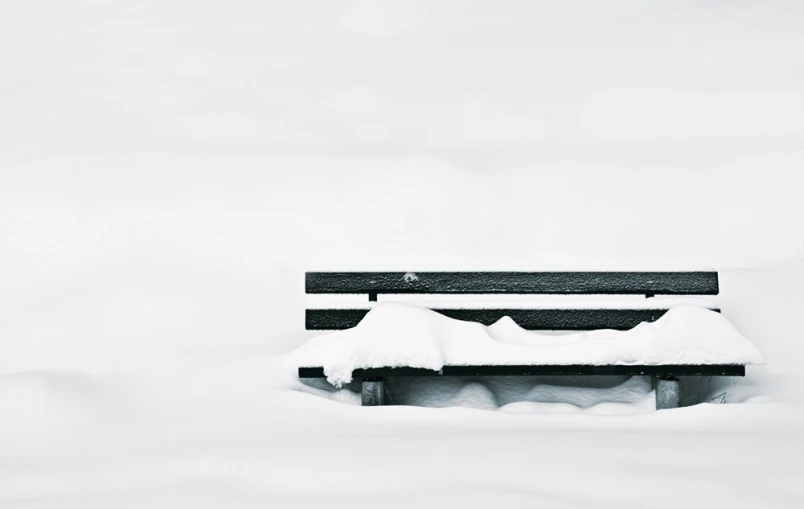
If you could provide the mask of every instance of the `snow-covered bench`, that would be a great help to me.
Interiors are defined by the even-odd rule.
[[[688,296],[716,295],[719,291],[718,274],[712,271],[687,271],[683,272],[364,272],[307,272],[306,277],[306,294],[367,294],[370,301],[377,301],[379,294],[468,294],[643,295],[647,298],[661,295]],[[385,377],[432,376],[584,375],[647,375],[654,378],[657,409],[677,407],[679,403],[679,377],[689,375],[712,376],[745,376],[745,362],[713,363],[717,356],[692,354],[687,356],[682,353],[683,363],[621,363],[619,359],[601,364],[591,364],[580,358],[573,363],[516,362],[504,364],[497,362],[444,365],[439,370],[410,366],[375,366],[352,370],[351,377],[362,382],[362,405],[367,406],[386,404],[388,398],[384,382]],[[617,306],[561,308],[539,306],[499,308],[429,308],[447,317],[490,325],[507,316],[524,329],[531,331],[587,331],[600,329],[629,330],[644,322],[656,321],[668,312],[666,299],[621,299]],[[327,309],[306,310],[306,329],[311,330],[344,330],[358,325],[370,309]],[[326,378],[323,365],[309,365],[298,368],[299,378]]]

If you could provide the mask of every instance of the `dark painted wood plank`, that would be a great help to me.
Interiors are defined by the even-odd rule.
[[[461,366],[446,366],[440,371],[418,368],[405,367],[360,369],[354,371],[353,375],[355,379],[387,377],[434,376],[529,376],[618,375],[685,376],[745,376],[745,365],[719,364],[721,365],[605,365],[601,366],[591,365],[495,365]],[[299,378],[325,378],[323,367],[299,367],[298,372]]]
[[[668,311],[664,309],[433,309],[433,311],[458,320],[478,322],[487,325],[491,325],[503,317],[509,316],[520,326],[528,330],[552,330],[561,331],[605,329],[628,330],[643,322],[655,321]],[[356,326],[368,312],[368,309],[307,309],[306,314],[306,330],[342,330]]]
[[[306,272],[306,293],[311,294],[412,294],[624,294],[671,295],[717,295],[719,290],[717,271],[690,271],[683,272],[406,272]]]
[[[368,309],[309,309],[305,311],[305,325],[307,330],[341,330],[351,328],[357,325],[369,311]]]

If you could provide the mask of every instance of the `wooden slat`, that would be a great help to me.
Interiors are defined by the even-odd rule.
[[[495,309],[432,309],[441,314],[458,320],[478,322],[485,325],[490,325],[508,315],[521,327],[528,330],[551,330],[560,331],[608,329],[629,330],[641,323],[655,321],[666,313],[667,309]],[[306,330],[342,330],[356,326],[368,312],[368,309],[307,309],[306,314]]]
[[[686,272],[414,272],[306,272],[306,293],[311,294],[461,294],[631,294],[666,295],[716,295],[719,291],[717,271],[690,271]]]
[[[551,365],[490,365],[468,366],[444,366],[441,371],[410,367],[358,369],[353,372],[354,379],[389,377],[431,376],[548,376],[579,375],[626,375],[631,376],[640,375],[663,376],[745,376],[745,365],[720,364],[718,365]],[[299,367],[298,372],[299,378],[325,378],[323,367]]]

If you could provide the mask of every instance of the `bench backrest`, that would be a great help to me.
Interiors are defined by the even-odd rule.
[[[658,295],[690,296],[695,295],[717,295],[719,291],[717,271],[636,272],[625,272],[306,272],[306,294],[366,294],[370,301],[376,301],[380,294],[541,294],[568,295],[595,294],[606,295],[644,295],[649,298]],[[626,330],[646,321],[655,321],[667,311],[659,304],[647,306],[643,304],[615,308],[581,309],[553,308],[431,308],[440,313],[458,319],[489,325],[508,315],[522,327],[529,330],[580,330],[609,329]],[[306,309],[306,329],[311,330],[337,330],[349,328],[358,324],[369,309]]]

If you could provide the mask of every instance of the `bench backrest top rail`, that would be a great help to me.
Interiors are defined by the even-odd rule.
[[[691,271],[641,272],[637,271],[619,272],[560,272],[306,272],[305,285],[307,294],[547,294],[692,295],[717,295],[719,291],[718,275],[716,271]]]

